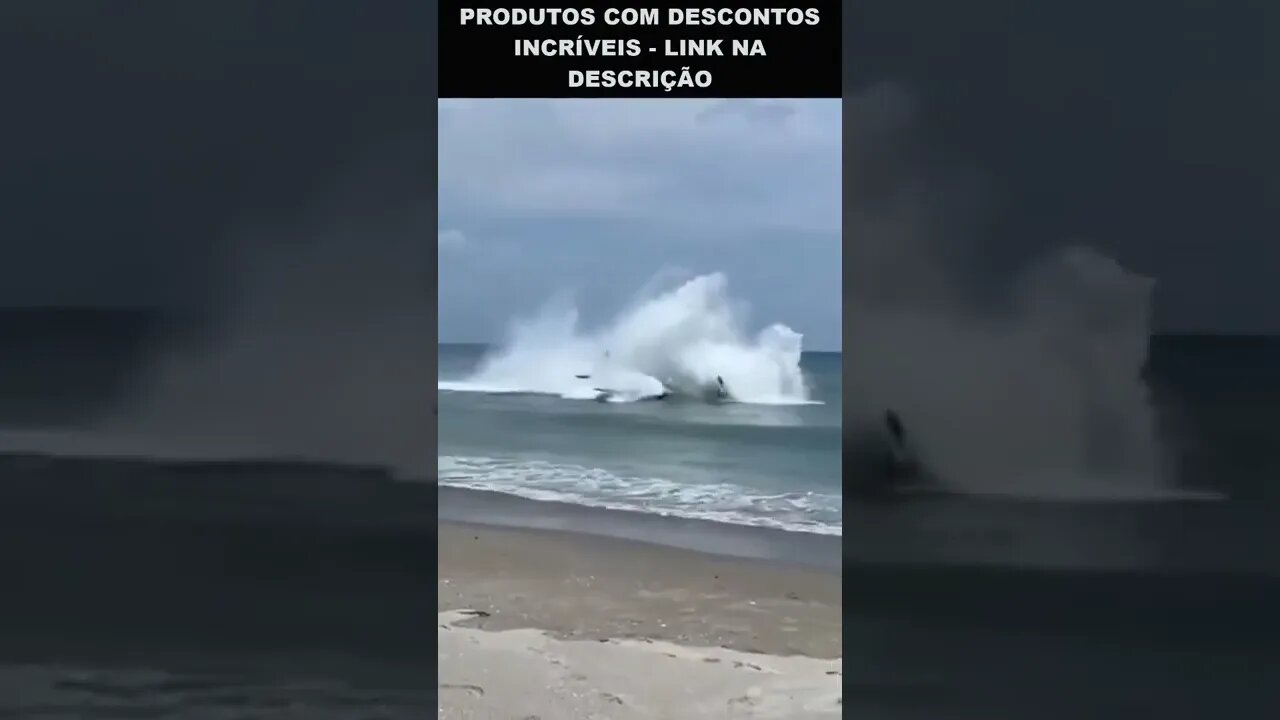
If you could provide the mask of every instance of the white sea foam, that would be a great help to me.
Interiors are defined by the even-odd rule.
[[[812,492],[770,493],[729,483],[677,483],[661,478],[619,475],[603,469],[565,463],[481,457],[443,456],[438,459],[439,481],[442,485],[469,489],[501,492],[533,500],[555,501],[614,510],[630,511],[751,526],[838,536],[842,534],[841,495]]]
[[[485,359],[470,377],[440,380],[437,389],[458,392],[514,393],[519,392],[549,394],[571,399],[594,399],[603,395],[613,402],[635,401],[667,392],[697,398],[712,396],[720,377],[734,402],[785,405],[811,403],[800,364],[802,336],[786,326],[774,323],[751,337],[744,329],[739,305],[732,300],[724,274],[701,275],[667,291],[644,294],[602,328],[590,332],[580,328],[577,308],[562,302],[551,302],[537,316],[513,322],[508,342]]]

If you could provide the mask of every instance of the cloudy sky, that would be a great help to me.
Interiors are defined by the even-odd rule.
[[[589,100],[458,100],[439,103],[439,313],[441,342],[498,340],[509,321],[561,293],[572,293],[587,322],[602,322],[657,273],[725,271],[733,294],[748,304],[753,325],[782,321],[805,335],[807,348],[839,349],[841,334],[841,108],[838,100],[777,101]]]

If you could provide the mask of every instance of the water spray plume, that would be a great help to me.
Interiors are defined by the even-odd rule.
[[[613,399],[627,402],[668,392],[699,398],[722,380],[735,402],[763,404],[804,404],[810,402],[800,366],[802,336],[784,325],[770,325],[753,336],[745,332],[741,308],[732,301],[725,275],[714,273],[696,277],[672,289],[644,294],[603,327],[593,332],[581,329],[577,309],[563,301],[550,302],[537,316],[513,323],[507,342],[483,360],[476,373],[462,381],[440,381],[439,389],[459,391],[542,393],[575,399],[597,398],[600,388],[609,388]]]

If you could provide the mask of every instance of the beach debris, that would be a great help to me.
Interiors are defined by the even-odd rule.
[[[461,690],[478,697],[482,697],[486,694],[483,687],[477,685],[461,684],[446,684],[438,684],[438,690]]]

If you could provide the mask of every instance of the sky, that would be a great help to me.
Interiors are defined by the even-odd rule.
[[[803,334],[808,349],[839,349],[841,338],[841,110],[839,100],[657,100],[442,100],[439,105],[439,331],[441,342],[500,340],[509,322],[561,293],[570,293],[587,323],[605,321],[657,274],[725,272],[732,296],[748,305],[750,330],[779,321]]]

